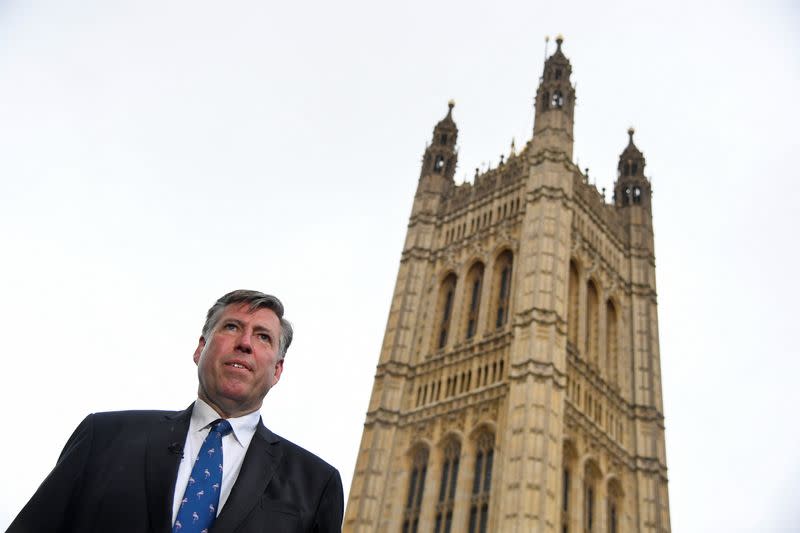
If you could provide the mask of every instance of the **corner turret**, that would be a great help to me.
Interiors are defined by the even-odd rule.
[[[634,144],[633,137],[635,131],[632,127],[628,129],[629,143],[620,156],[618,166],[618,175],[614,190],[614,202],[617,207],[640,205],[649,209],[651,200],[651,189],[649,180],[644,176],[645,159],[642,153]]]
[[[564,152],[571,161],[572,156],[575,97],[575,90],[570,80],[572,71],[570,62],[562,51],[563,36],[559,35],[556,39],[557,49],[545,62],[544,69],[537,92],[535,100],[535,112],[533,138],[535,152],[545,148]]]

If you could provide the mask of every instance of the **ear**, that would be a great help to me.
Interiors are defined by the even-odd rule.
[[[281,359],[276,363],[274,376],[275,380],[273,384],[277,384],[279,380],[283,370],[284,364],[284,359]]]
[[[203,336],[201,336],[198,341],[198,345],[194,353],[193,358],[195,364],[198,364],[202,351],[206,343],[206,342]]]

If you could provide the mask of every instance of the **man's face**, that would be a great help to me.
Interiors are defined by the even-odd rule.
[[[272,310],[263,308],[250,313],[247,304],[231,304],[223,310],[217,322],[207,338],[201,337],[194,355],[194,360],[198,367],[198,377],[199,381],[198,396],[226,418],[240,416],[259,409],[267,392],[279,380],[283,367],[283,361],[278,359],[279,336],[281,329],[278,317]]]

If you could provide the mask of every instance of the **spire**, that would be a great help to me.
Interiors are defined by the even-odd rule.
[[[556,50],[545,62],[543,72],[535,99],[534,142],[539,144],[538,149],[545,148],[565,152],[571,159],[573,143],[573,129],[575,98],[575,90],[570,79],[572,72],[571,64],[562,51],[563,36],[558,35],[556,39]]]
[[[628,130],[629,143],[620,155],[618,166],[618,176],[614,191],[614,202],[619,207],[634,205],[642,205],[649,206],[651,191],[649,180],[644,176],[645,159],[641,151],[636,146],[633,139],[635,131],[631,126]]]
[[[421,177],[431,174],[439,174],[452,181],[454,176],[457,162],[457,155],[456,144],[458,133],[458,129],[451,114],[456,103],[451,99],[448,103],[448,111],[445,117],[434,126],[432,142],[426,149],[421,170]]]

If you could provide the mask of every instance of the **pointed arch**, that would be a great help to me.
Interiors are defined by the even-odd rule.
[[[461,451],[461,441],[453,436],[447,437],[442,448],[442,466],[438,497],[436,509],[436,513],[434,533],[450,533],[452,525],[453,514]]]
[[[583,517],[584,531],[588,533],[598,531],[597,522],[597,491],[599,482],[602,478],[602,474],[596,462],[592,459],[585,461],[584,471],[583,496]]]
[[[574,260],[570,260],[569,266],[567,311],[568,333],[568,340],[573,346],[577,351],[578,347],[579,313],[579,277],[577,265]]]
[[[607,509],[606,511],[607,525],[606,529],[607,533],[620,533],[620,525],[621,507],[624,501],[624,494],[622,485],[616,477],[613,477],[607,481]]]
[[[419,522],[420,512],[427,471],[428,460],[429,456],[429,448],[421,443],[412,448],[410,455],[411,465],[411,470],[405,508],[404,513],[402,531],[404,533],[417,533]]]
[[[451,272],[444,279],[440,287],[438,299],[437,310],[435,345],[435,349],[440,350],[446,346],[450,330],[450,326],[454,303],[457,280],[457,276]]]
[[[490,318],[492,320],[491,329],[499,329],[507,324],[510,313],[510,306],[511,288],[513,268],[513,255],[511,250],[505,249],[496,257],[494,265],[492,285],[493,289],[492,306],[492,312]]]
[[[618,341],[619,329],[617,308],[610,297],[606,302],[606,348],[607,370],[608,381],[613,385],[618,385]]]
[[[476,261],[469,270],[466,277],[464,305],[464,323],[465,339],[470,339],[475,336],[478,326],[478,321],[482,288],[485,268],[482,262]]]
[[[469,516],[469,533],[486,533],[488,529],[488,523],[489,503],[491,492],[492,473],[494,461],[494,449],[495,439],[494,434],[484,430],[477,433],[475,445],[475,454],[474,472],[471,493],[471,502]]]
[[[586,306],[586,355],[588,360],[596,364],[598,355],[599,327],[599,293],[595,280],[591,279],[587,283]]]
[[[573,510],[575,506],[574,497],[574,481],[576,477],[577,463],[578,454],[574,442],[570,440],[565,440],[563,445],[562,458],[561,500],[561,532],[570,531],[571,515],[575,513]]]

